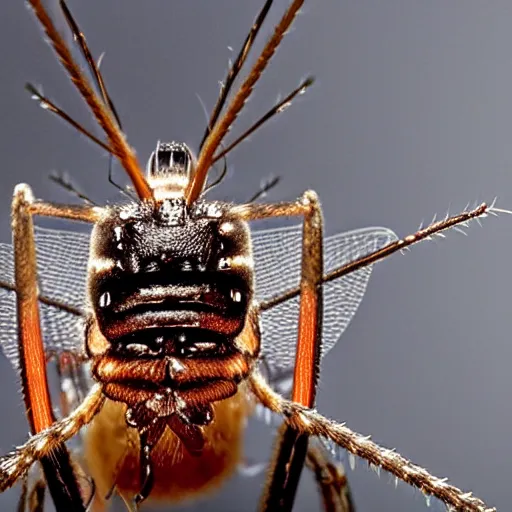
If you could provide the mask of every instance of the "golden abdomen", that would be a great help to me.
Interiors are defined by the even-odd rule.
[[[152,458],[154,473],[154,485],[149,500],[176,502],[216,488],[228,477],[232,474],[240,460],[242,437],[249,408],[245,387],[241,386],[237,394],[230,398],[214,404],[214,421],[204,429],[206,444],[201,455],[195,456],[188,452],[174,433],[168,427],[152,451]],[[126,425],[125,416],[126,407],[123,403],[107,400],[101,411],[87,429],[85,441],[85,458],[88,472],[94,480],[96,488],[96,499],[99,505],[115,485],[118,494],[130,501],[140,491],[139,468],[139,437],[136,430]]]

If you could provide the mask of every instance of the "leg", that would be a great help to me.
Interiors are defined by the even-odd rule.
[[[298,202],[270,205],[245,205],[234,207],[235,213],[248,220],[282,216],[304,215],[303,235],[302,271],[300,289],[300,302],[299,327],[292,393],[292,400],[306,407],[314,407],[319,369],[322,326],[322,307],[323,245],[322,216],[319,202],[315,193],[308,190]],[[297,431],[285,423],[279,431],[276,453],[262,503],[261,510],[291,510],[293,505],[300,476],[308,448],[308,436]]]
[[[467,505],[466,498],[457,490],[451,487],[449,496],[438,487],[444,483],[425,473],[422,477],[422,483],[408,476],[409,468],[405,473],[397,466],[405,463],[406,467],[410,463],[398,456],[389,457],[393,452],[389,450],[382,449],[372,443],[368,439],[358,435],[339,425],[339,437],[336,443],[353,453],[364,457],[372,464],[381,464],[385,461],[386,469],[405,481],[416,485],[426,493],[436,495],[437,490],[443,494],[442,500],[450,504],[462,502],[461,497]],[[323,277],[321,283],[330,281],[378,261],[398,251],[403,250],[425,239],[429,239],[443,231],[458,225],[466,226],[470,220],[496,212],[493,206],[483,204],[471,210],[465,210],[460,214],[434,223],[419,231],[400,240],[395,241],[380,249],[333,271]],[[274,412],[284,414],[287,422],[295,425],[296,430],[311,434],[315,429],[308,418],[303,417],[302,411],[299,407],[291,414],[292,407],[290,401],[285,405],[286,400],[279,398],[282,402],[282,406],[277,406],[278,396],[268,386],[261,377],[257,376],[253,382],[253,389],[261,403]],[[302,283],[301,286],[287,291],[265,303],[260,304],[260,311],[264,311],[292,298],[302,294]],[[317,423],[319,436],[330,437],[325,434],[325,426],[331,423],[327,420],[323,419]],[[284,205],[276,205],[277,209],[282,211]],[[410,471],[414,473],[417,467],[413,467]],[[284,426],[281,435],[287,432]],[[287,441],[292,447],[294,442]],[[248,208],[241,205],[242,210]],[[372,449],[367,450],[371,443]]]
[[[440,478],[433,475],[423,468],[413,463],[392,449],[388,449],[378,445],[371,440],[371,436],[364,436],[353,431],[344,424],[337,423],[324,417],[315,411],[282,397],[272,389],[258,371],[254,371],[249,378],[251,389],[258,401],[273,412],[283,416],[286,422],[299,432],[324,438],[334,447],[340,447],[376,466],[380,467],[397,478],[417,488],[424,494],[433,496],[440,500],[453,509],[471,512],[496,512],[496,509],[489,506],[470,492],[459,489],[448,483],[446,478]]]
[[[28,496],[28,477],[24,477],[22,482],[22,486],[21,491],[16,510],[18,512],[26,512],[26,508]]]
[[[30,491],[28,498],[28,512],[44,512],[44,502],[46,487],[44,480],[38,480],[34,485]]]
[[[46,489],[46,485],[43,479],[37,479],[33,484],[29,485],[28,479],[30,478],[26,477],[23,480],[22,491],[16,508],[17,512],[44,512],[44,501]]]
[[[60,388],[60,411],[62,417],[67,417],[84,400],[90,385],[84,373],[84,369],[82,366],[83,361],[82,357],[70,352],[65,352],[58,354],[49,353],[46,350],[46,356],[47,362],[54,360]]]
[[[90,390],[88,395],[80,405],[67,417],[54,423],[45,430],[30,437],[26,443],[4,456],[0,457],[0,493],[13,486],[17,481],[25,476],[33,463],[44,458],[52,458],[56,446],[64,443],[73,437],[86,425],[91,422],[95,415],[100,411],[105,399],[100,384],[95,384]]]
[[[45,357],[39,316],[36,256],[32,215],[38,214],[71,218],[78,220],[94,220],[99,210],[86,207],[60,207],[34,201],[29,186],[19,184],[15,191],[12,207],[12,218],[15,272],[15,279],[17,298],[18,330],[22,387],[27,415],[32,434],[36,434],[49,427],[55,420],[53,413],[47,381]],[[41,461],[51,495],[57,507],[63,510],[84,510],[79,487],[74,475],[69,454],[64,444],[57,444],[49,457],[43,457]]]
[[[332,461],[326,449],[321,446],[318,442],[311,442],[308,447],[306,462],[306,467],[313,473],[322,501],[324,512],[355,512],[351,497],[351,493],[348,481],[343,465]],[[264,463],[251,463],[244,461],[239,468],[239,472],[250,478],[261,474],[264,470]]]
[[[308,450],[306,463],[307,467],[313,471],[322,498],[323,506],[325,512],[353,512],[355,511],[347,478],[343,466],[331,462],[328,455],[324,449],[316,443],[310,443]]]

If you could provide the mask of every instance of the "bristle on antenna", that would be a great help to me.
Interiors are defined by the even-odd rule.
[[[146,181],[133,149],[127,142],[123,133],[109,108],[96,93],[79,66],[75,61],[63,38],[58,31],[48,13],[40,0],[28,0],[28,4],[33,10],[61,63],[67,72],[71,81],[75,85],[97,121],[104,131],[115,154],[131,180],[140,199],[152,199],[152,192]]]
[[[193,178],[187,188],[186,195],[187,204],[191,204],[198,198],[204,188],[208,171],[211,166],[216,151],[252,92],[255,85],[263,73],[303,4],[305,0],[295,0],[288,8],[274,30],[273,34],[266,44],[255,64],[230,103],[224,116],[215,123],[206,139],[199,155]]]

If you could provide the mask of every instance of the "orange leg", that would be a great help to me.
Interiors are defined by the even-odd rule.
[[[302,271],[301,275],[299,325],[292,394],[293,401],[309,408],[314,407],[319,369],[322,327],[322,294],[323,260],[323,236],[321,208],[316,194],[309,190],[297,202],[265,205],[245,205],[234,207],[235,212],[247,220],[253,220],[271,217],[299,215],[304,216],[303,234]],[[299,480],[308,450],[308,435],[301,434],[286,424],[280,429],[275,457],[269,474],[270,476],[261,505],[261,510],[292,510]]]
[[[93,222],[99,214],[99,210],[91,207],[59,206],[34,201],[30,188],[26,185],[18,185],[15,190],[12,206],[12,220],[15,272],[15,282],[17,298],[18,338],[22,387],[27,416],[32,434],[37,434],[54,423],[55,419],[53,412],[47,380],[46,366],[38,303],[37,269],[33,222],[32,215],[41,215]],[[64,443],[59,443],[52,451],[50,455],[43,457],[41,461],[50,493],[58,510],[80,511],[84,509],[79,487],[74,474],[70,457]]]

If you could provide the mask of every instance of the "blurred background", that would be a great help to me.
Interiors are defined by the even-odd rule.
[[[268,200],[292,200],[307,188],[315,189],[323,201],[327,234],[373,225],[387,226],[403,237],[434,216],[461,211],[467,204],[498,199],[499,207],[512,208],[512,3],[500,0],[491,3],[469,0],[417,2],[410,0],[309,0],[232,133],[238,133],[311,73],[317,77],[316,85],[283,115],[273,120],[229,157],[230,176],[216,192],[216,197],[239,201],[248,199],[270,173],[283,177],[280,185],[268,194]],[[509,342],[511,274],[509,270],[512,219],[506,215],[470,225],[467,237],[452,231],[445,240],[421,243],[405,255],[396,255],[376,266],[366,296],[349,328],[323,364],[317,409],[400,453],[504,511],[509,507],[512,416],[510,403],[512,347]],[[210,111],[230,59],[234,57],[263,1],[136,0],[69,0],[96,57],[105,51],[102,69],[130,141],[144,162],[158,140],[181,140],[196,149],[206,124],[199,96]],[[66,171],[98,203],[117,198],[107,179],[108,158],[97,148],[32,102],[23,87],[27,79],[37,84],[66,111],[93,128],[94,123],[50,51],[23,1],[3,2],[0,19],[0,155],[0,241],[10,241],[9,214],[13,187],[19,182],[30,182],[37,197],[63,202],[73,200],[47,178],[51,170]],[[425,496],[382,472],[380,478],[360,459],[349,477],[358,511],[426,511]],[[0,453],[4,453],[27,438],[27,427],[16,376],[7,359],[0,357],[1,388]],[[253,478],[235,476],[218,494],[175,510],[254,510],[264,481],[263,475]],[[247,439],[248,454],[270,454],[272,429],[253,421]],[[296,511],[318,510],[319,499],[310,474],[304,472]],[[258,49],[289,2],[276,0]],[[19,488],[0,494],[0,510],[15,510]],[[445,510],[441,503],[432,501],[431,510]],[[47,2],[58,18],[57,1]]]

